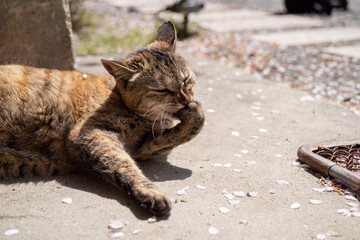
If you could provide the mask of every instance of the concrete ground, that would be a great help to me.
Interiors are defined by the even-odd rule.
[[[356,139],[360,134],[359,124],[360,117],[346,109],[325,100],[313,98],[301,91],[291,89],[287,86],[245,75],[236,69],[202,58],[191,56],[185,56],[194,68],[198,76],[196,98],[201,101],[206,112],[207,124],[199,135],[190,142],[173,150],[170,155],[139,164],[144,174],[173,199],[173,208],[170,215],[159,219],[154,223],[147,222],[152,215],[144,211],[124,192],[95,177],[83,174],[63,176],[46,179],[39,178],[1,182],[0,187],[0,239],[109,239],[114,232],[108,229],[109,221],[121,219],[128,222],[120,231],[124,234],[123,239],[312,239],[333,238],[325,233],[335,232],[340,236],[335,239],[359,239],[360,230],[360,217],[346,217],[337,213],[337,209],[350,208],[346,204],[349,200],[334,192],[316,192],[312,189],[320,186],[317,176],[291,164],[297,158],[296,151],[302,144],[335,140]],[[85,73],[103,74],[99,61],[102,56],[79,58],[78,69]],[[235,204],[228,204],[228,198],[222,193],[225,188],[227,192],[240,191],[245,193],[258,192],[256,197],[235,197]],[[10,236],[2,235],[9,229],[18,229],[20,233]],[[189,185],[188,195],[179,196],[175,193]],[[307,203],[311,198],[323,201],[319,206]],[[218,228],[218,233],[214,235],[209,234],[209,227]],[[300,208],[294,210],[289,207],[295,202],[301,203]],[[72,199],[72,204],[61,203],[66,196]],[[278,185],[275,180],[286,180],[289,185]],[[218,210],[224,206],[230,211],[224,214]],[[195,185],[202,185],[205,189],[198,189]],[[143,230],[137,234],[133,234],[134,230]],[[232,169],[239,169],[243,172],[236,172]]]

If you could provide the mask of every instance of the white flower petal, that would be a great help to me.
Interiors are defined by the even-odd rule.
[[[322,203],[322,201],[321,200],[311,199],[310,198],[309,203],[310,203],[314,205],[318,205]]]
[[[240,173],[243,171],[239,169],[232,169],[233,172]]]
[[[271,194],[275,194],[275,189],[270,189],[269,192]]]
[[[326,238],[326,235],[324,234],[317,234],[316,238],[318,239],[322,239],[321,240]]]
[[[246,193],[242,191],[233,191],[233,195],[237,196],[238,197],[245,197],[246,195]]]
[[[209,113],[214,113],[216,111],[213,109],[207,109],[206,111]]]
[[[352,202],[346,202],[347,205],[353,207],[354,208],[358,208],[359,206],[359,204]]]
[[[265,119],[265,117],[261,116],[257,117],[256,116],[256,120],[260,120],[261,121]]]
[[[71,204],[72,203],[72,199],[69,197],[65,197],[67,198],[62,199],[62,202],[67,204]]]
[[[237,131],[232,131],[231,135],[234,136],[240,136],[240,133]]]
[[[278,158],[282,158],[283,157],[282,154],[276,154],[275,156]]]
[[[301,203],[295,202],[293,203],[292,203],[290,207],[293,209],[297,209],[300,208],[301,205],[299,204]]]
[[[342,235],[336,232],[332,231],[329,231],[325,234],[331,237],[341,237]]]
[[[291,164],[291,165],[296,166],[300,166],[301,164],[302,163],[297,160],[294,160]]]
[[[352,211],[351,216],[356,217],[360,217],[360,212],[353,212]]]
[[[197,188],[201,190],[204,190],[206,188],[204,186],[200,185],[196,185],[196,189]]]
[[[276,180],[276,183],[280,185],[288,185],[289,183],[287,181],[283,180]]]
[[[229,193],[224,193],[224,196],[229,199],[232,200],[234,199],[234,195],[233,195]]]
[[[347,195],[344,197],[348,200],[351,200],[358,201],[358,199],[351,195]]]
[[[211,166],[215,167],[221,167],[223,165],[220,163],[216,163]]]
[[[241,149],[241,153],[246,154],[249,152],[247,149],[243,149],[242,151]]]
[[[249,192],[248,195],[250,197],[256,197],[258,193],[256,192]]]
[[[119,219],[121,220],[116,220],[110,221],[109,225],[108,223],[108,228],[115,230],[117,230],[123,228],[127,223],[123,220]]]
[[[153,217],[148,218],[147,222],[148,220],[148,223],[155,223],[157,220],[156,216],[151,216]]]
[[[240,219],[239,224],[247,225],[248,221],[246,220],[241,220]]]
[[[209,234],[214,235],[216,235],[219,231],[216,227],[212,226],[210,226],[208,230]]]
[[[177,191],[176,194],[179,195],[179,196],[188,194],[187,190],[188,191],[189,190],[189,186],[188,186],[184,187],[184,188]]]
[[[19,230],[17,229],[9,229],[11,230],[7,230],[4,234],[6,236],[11,236],[19,233]]]
[[[338,209],[337,212],[339,214],[345,214],[343,215],[348,214],[351,212],[347,209]]]
[[[240,154],[234,154],[235,157],[241,158],[243,156]]]
[[[228,167],[227,168],[232,166],[232,164],[228,163],[224,164],[224,167]]]
[[[267,130],[263,128],[259,128],[258,131],[263,133],[267,132]]]
[[[245,161],[245,163],[250,164],[256,164],[256,162],[254,161]]]
[[[221,213],[225,213],[224,214],[229,212],[229,209],[225,207],[220,207],[219,210]]]
[[[243,96],[240,94],[236,94],[236,98],[241,99],[243,99]]]
[[[135,235],[143,231],[142,229],[136,229],[133,231],[133,235]]]
[[[228,203],[232,205],[238,204],[241,202],[238,200],[227,200]]]
[[[259,139],[259,137],[257,136],[250,136],[251,139]]]
[[[124,236],[124,233],[122,232],[116,232],[112,234],[111,237],[112,238],[119,238]]]

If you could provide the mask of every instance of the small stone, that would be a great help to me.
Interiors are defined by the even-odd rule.
[[[271,194],[275,194],[275,189],[270,189],[269,192]]]

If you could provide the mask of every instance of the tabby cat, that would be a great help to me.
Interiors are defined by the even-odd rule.
[[[183,58],[175,53],[176,31],[172,22],[165,22],[159,29],[155,40],[143,49],[134,52],[121,61],[100,60],[110,75],[102,77],[84,74],[74,71],[64,71],[44,69],[16,65],[0,66],[0,178],[6,179],[36,175],[46,176],[58,173],[63,173],[79,169],[86,169],[100,176],[116,186],[121,187],[145,208],[154,214],[162,215],[171,211],[171,202],[167,196],[158,190],[156,186],[146,178],[136,164],[134,160],[144,160],[168,152],[175,147],[190,140],[200,132],[204,123],[204,113],[199,102],[193,100],[194,93],[195,75]]]

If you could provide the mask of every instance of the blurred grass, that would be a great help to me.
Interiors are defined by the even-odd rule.
[[[128,52],[144,46],[154,40],[156,31],[149,31],[138,25],[131,27],[127,27],[129,24],[129,19],[123,18],[114,21],[107,16],[101,15],[91,10],[84,10],[81,21],[83,26],[74,33],[78,36],[75,39],[75,50],[77,55],[102,54],[111,53]]]

